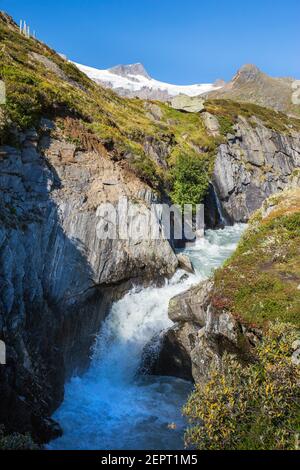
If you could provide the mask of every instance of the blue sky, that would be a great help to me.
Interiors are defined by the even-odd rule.
[[[245,63],[254,63],[269,74],[276,76],[293,76],[300,79],[300,30],[299,26],[300,10],[300,0],[205,0],[87,0],[0,0],[0,9],[9,12],[17,21],[24,18],[37,32],[37,36],[56,50],[65,53],[71,60],[100,68],[105,68],[122,63],[142,62],[154,78],[178,84],[186,84],[198,82],[211,82],[218,78],[229,80],[239,67]]]

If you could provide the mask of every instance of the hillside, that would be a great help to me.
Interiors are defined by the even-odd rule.
[[[211,99],[231,99],[240,102],[245,102],[252,103],[270,108],[296,116],[300,116],[300,106],[292,103],[292,98],[293,90],[292,85],[295,80],[292,78],[276,78],[269,76],[261,71],[254,65],[244,65],[237,73],[231,81],[222,88],[208,94]]]
[[[265,322],[274,321],[278,319],[284,322],[289,322],[300,328],[300,189],[273,196],[267,200],[262,207],[250,220],[249,227],[242,239],[237,250],[231,258],[222,269],[218,270],[215,276],[215,288],[212,302],[219,311],[226,309],[242,321],[255,326],[263,326]]]
[[[41,118],[46,117],[56,120],[60,128],[64,130],[65,137],[74,141],[83,148],[99,148],[110,158],[121,163],[125,171],[130,171],[155,188],[168,189],[170,176],[165,170],[169,160],[174,161],[176,154],[189,153],[195,157],[203,159],[203,164],[207,169],[211,154],[217,143],[206,130],[200,115],[187,115],[176,111],[163,104],[145,103],[137,99],[123,99],[113,92],[96,84],[74,66],[39,41],[21,35],[14,21],[5,14],[1,14],[0,35],[2,47],[1,56],[0,76],[6,85],[7,101],[2,107],[4,117],[1,128],[1,143],[14,143],[13,128],[26,129],[38,126]]]
[[[144,102],[138,99],[123,99],[113,92],[96,84],[77,68],[43,43],[20,34],[17,26],[10,17],[2,13],[0,20],[1,57],[0,76],[6,85],[7,101],[2,107],[4,114],[1,130],[1,143],[14,143],[12,128],[26,129],[37,126],[42,117],[54,118],[66,137],[85,149],[98,148],[128,171],[133,173],[156,190],[172,195],[176,174],[172,170],[181,156],[187,155],[196,160],[195,166],[204,170],[205,176],[200,194],[200,200],[204,198],[212,171],[216,150],[220,143],[225,142],[227,133],[231,132],[240,115],[251,121],[252,116],[256,116],[270,129],[287,134],[300,129],[300,121],[291,119],[280,113],[275,114],[261,107],[246,104],[242,106],[226,100],[213,102],[208,101],[204,111],[216,116],[220,126],[220,135],[213,134],[205,123],[205,116],[198,113],[184,113],[160,102]],[[193,202],[188,191],[183,202]],[[176,196],[174,201],[180,202]]]

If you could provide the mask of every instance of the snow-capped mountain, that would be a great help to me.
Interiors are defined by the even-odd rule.
[[[183,94],[193,97],[221,88],[218,84],[208,84],[178,85],[170,84],[153,79],[146,71],[143,65],[139,63],[128,65],[120,65],[106,70],[102,70],[80,64],[73,62],[77,67],[94,81],[106,87],[113,89],[122,96],[133,97],[138,97],[144,99],[155,99],[165,101],[176,95]]]

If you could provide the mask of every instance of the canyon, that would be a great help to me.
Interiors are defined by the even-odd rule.
[[[175,109],[167,103],[122,98],[94,83],[74,66],[39,41],[21,36],[14,22],[8,15],[0,13],[1,40],[6,46],[2,52],[1,78],[6,84],[8,100],[1,110],[0,181],[1,198],[0,205],[0,338],[7,346],[7,364],[0,367],[0,419],[8,433],[30,433],[38,443],[46,443],[62,434],[61,428],[52,416],[63,401],[65,384],[75,375],[82,376],[91,363],[92,347],[112,308],[134,288],[157,288],[178,274],[179,261],[174,240],[162,237],[157,240],[100,240],[97,236],[97,207],[107,201],[116,207],[120,198],[124,196],[141,207],[136,223],[150,210],[150,205],[162,202],[170,205],[174,202],[174,170],[178,156],[192,155],[203,162],[205,180],[203,196],[207,229],[247,222],[269,197],[282,191],[300,187],[300,123],[298,119],[260,107],[223,100],[204,100],[203,108],[198,113],[188,113],[183,109]],[[255,341],[255,332],[246,330],[228,313],[215,312],[210,307],[211,279],[171,300],[169,314],[171,328],[164,337],[161,352],[151,372],[197,381],[204,377],[212,363],[220,361],[220,349],[225,348],[240,352],[240,342]],[[117,218],[123,220],[125,215],[120,209]]]

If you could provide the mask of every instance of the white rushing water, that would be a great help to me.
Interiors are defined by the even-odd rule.
[[[103,325],[96,343],[92,363],[88,371],[82,377],[75,377],[66,385],[64,402],[54,415],[55,419],[59,421],[64,431],[63,436],[49,444],[50,449],[136,449],[182,449],[185,423],[181,413],[181,408],[191,390],[191,384],[180,379],[167,377],[143,376],[138,374],[142,352],[146,344],[156,335],[173,324],[167,316],[169,299],[186,290],[192,285],[207,278],[214,268],[219,267],[233,252],[245,226],[236,225],[222,230],[207,231],[205,237],[183,252],[189,255],[195,266],[196,274],[183,277],[183,272],[179,271],[162,287],[150,287],[140,290],[134,289],[113,305],[110,313]],[[177,429],[170,429],[170,423],[174,423]]]

